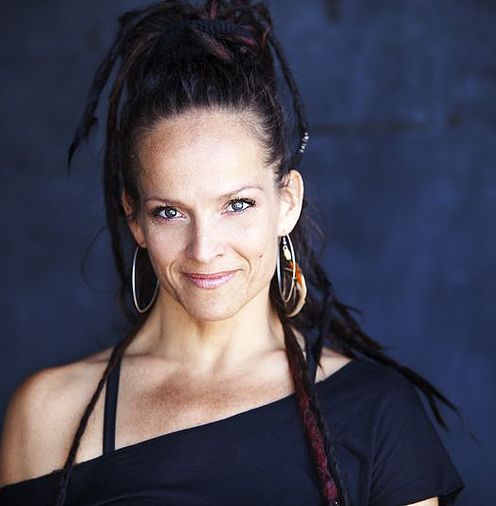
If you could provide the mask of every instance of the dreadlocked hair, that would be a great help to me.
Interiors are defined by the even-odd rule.
[[[84,113],[69,150],[68,166],[81,141],[87,140],[96,122],[95,112],[105,87],[115,73],[109,93],[104,159],[103,184],[107,226],[110,233],[113,256],[120,281],[118,296],[119,303],[130,324],[129,332],[114,348],[105,370],[81,419],[61,474],[56,506],[64,505],[80,440],[89,418],[109,375],[145,321],[148,314],[139,314],[133,309],[130,286],[130,252],[134,246],[121,200],[122,191],[126,190],[133,203],[132,217],[137,217],[141,205],[138,188],[140,170],[136,152],[141,138],[162,120],[195,110],[218,109],[248,114],[249,125],[261,141],[267,165],[273,165],[280,186],[290,167],[298,167],[308,136],[308,126],[300,95],[281,46],[274,33],[270,12],[264,3],[247,0],[207,0],[204,5],[196,7],[184,0],[168,0],[125,13],[119,19],[119,26],[115,40],[97,70],[89,92]],[[459,414],[458,408],[427,380],[411,369],[397,362],[385,354],[385,348],[366,334],[352,315],[357,309],[338,301],[331,282],[319,261],[320,252],[314,242],[323,238],[322,231],[309,214],[309,204],[305,196],[299,220],[292,232],[294,246],[308,289],[306,303],[298,314],[290,319],[278,292],[277,279],[272,277],[269,292],[271,303],[276,309],[283,327],[286,351],[302,422],[321,487],[322,504],[345,506],[349,501],[335,457],[330,428],[324,418],[304,354],[296,338],[295,330],[301,331],[315,362],[319,365],[323,344],[352,359],[359,354],[398,370],[425,395],[438,423],[447,429],[436,402],[441,401]],[[156,281],[150,262],[145,260],[139,268],[138,285],[143,296],[152,293]],[[290,107],[284,101],[284,88],[289,92]]]

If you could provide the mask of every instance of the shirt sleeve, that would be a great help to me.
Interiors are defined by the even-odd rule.
[[[439,506],[450,506],[455,504],[456,499],[465,485],[450,458],[433,424],[427,414],[418,391],[402,374],[391,368],[383,378],[383,394],[380,399],[375,421],[371,477],[370,506],[402,506],[424,500],[431,497],[439,497]]]

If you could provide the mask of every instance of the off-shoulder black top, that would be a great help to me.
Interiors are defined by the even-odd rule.
[[[211,506],[227,505],[246,506],[321,506],[320,486],[301,422],[295,393],[258,407],[209,423],[168,433],[115,450],[115,419],[120,369],[119,365],[112,372],[106,384],[103,455],[74,465],[66,502],[67,506],[125,505]],[[453,505],[464,485],[421,401],[419,394],[413,385],[396,370],[358,356],[315,386],[335,449],[335,455],[351,506],[401,506],[439,495],[441,506]],[[57,493],[61,471],[57,471],[0,488],[0,506],[53,506]],[[311,374],[315,379],[315,364],[310,363]]]

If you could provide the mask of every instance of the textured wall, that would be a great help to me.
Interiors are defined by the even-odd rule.
[[[322,0],[310,2],[272,1],[275,23],[307,105],[312,135],[302,169],[306,176],[307,191],[317,199],[327,236],[326,265],[340,297],[363,311],[362,325],[374,338],[391,347],[391,355],[424,374],[462,409],[467,426],[445,409],[451,430],[441,435],[468,486],[459,500],[460,506],[495,504],[496,496],[489,478],[494,469],[496,406],[495,330],[496,242],[493,231],[496,214],[496,36],[496,3],[485,0],[459,2]],[[82,280],[80,269],[84,248],[103,222],[100,176],[100,133],[77,155],[70,178],[65,172],[66,149],[80,115],[90,78],[114,31],[116,14],[140,2],[111,0],[3,1],[0,20],[1,96],[1,138],[2,321],[0,415],[13,388],[31,371],[74,359],[114,342],[119,333],[119,315],[113,308],[113,274],[107,235],[100,234],[87,259],[85,273],[92,288]],[[478,445],[470,438],[469,430],[481,441]]]

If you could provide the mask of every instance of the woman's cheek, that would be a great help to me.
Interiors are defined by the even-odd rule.
[[[233,247],[238,248],[241,246],[245,251],[255,252],[261,252],[266,247],[268,242],[270,242],[269,231],[267,224],[268,223],[259,222],[255,223],[247,223],[232,229],[228,235],[231,239],[233,243]]]
[[[258,262],[263,261],[271,261],[273,247],[275,239],[275,233],[274,228],[269,220],[256,222],[256,225],[251,225],[245,228],[240,236],[240,242],[243,246],[244,251],[253,259]]]
[[[181,248],[180,238],[176,234],[173,238],[170,234],[164,233],[153,234],[147,238],[147,245],[152,263],[155,268],[162,270],[180,256]]]
[[[166,246],[170,248],[174,247],[174,245],[182,243],[186,240],[188,233],[188,227],[182,223],[152,222],[147,228],[147,242],[153,247],[158,247],[162,248]]]

